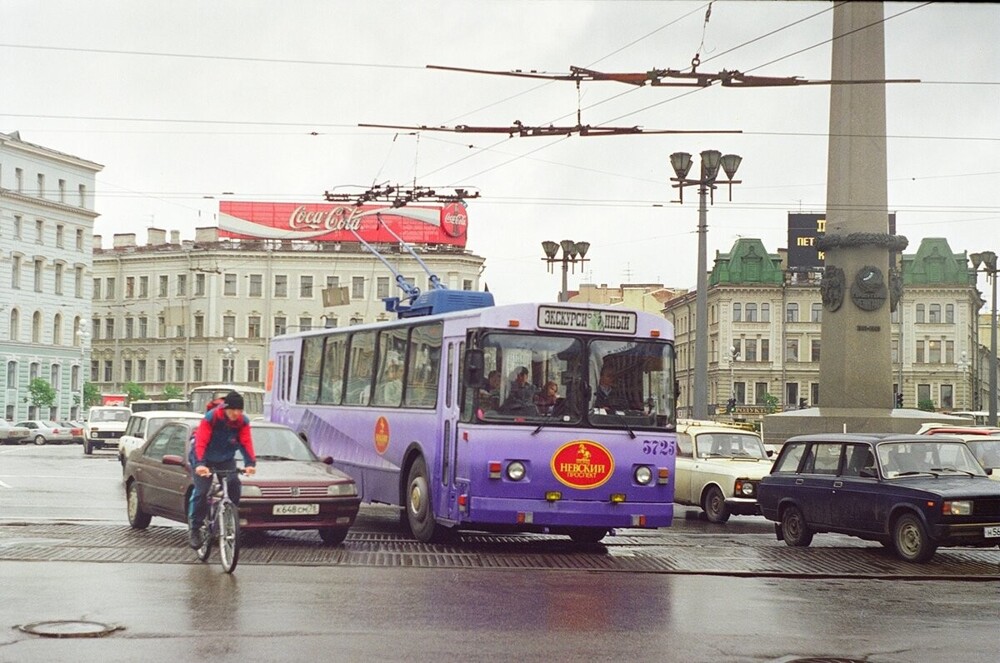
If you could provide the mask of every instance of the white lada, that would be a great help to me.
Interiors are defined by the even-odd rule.
[[[770,473],[772,461],[762,442],[761,437],[755,432],[708,421],[681,420],[677,427],[678,446],[675,475],[675,503],[701,507],[710,522],[724,523],[733,515],[758,515],[757,490],[761,477]]]

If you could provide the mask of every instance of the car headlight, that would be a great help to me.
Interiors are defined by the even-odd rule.
[[[640,465],[634,469],[634,479],[637,484],[642,485],[646,485],[650,484],[653,478],[653,472],[648,466]]]
[[[329,496],[352,496],[356,495],[356,484],[352,483],[342,483],[338,484],[328,485],[327,492]]]
[[[943,515],[962,516],[972,515],[972,500],[957,500],[955,501],[943,501]]]
[[[506,472],[508,478],[513,481],[519,481],[523,479],[526,473],[526,469],[524,465],[521,461],[512,461],[507,465]]]
[[[735,484],[735,493],[737,496],[748,497],[753,497],[755,494],[756,488],[755,484],[751,481],[743,479],[738,479]]]
[[[259,486],[253,485],[242,484],[240,494],[241,492],[241,497],[245,497],[256,498],[262,496],[262,492]]]

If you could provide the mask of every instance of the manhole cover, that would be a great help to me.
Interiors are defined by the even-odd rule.
[[[59,621],[42,621],[17,627],[23,632],[46,637],[65,638],[103,637],[117,630],[123,629],[125,627],[95,622],[72,620],[61,620]]]

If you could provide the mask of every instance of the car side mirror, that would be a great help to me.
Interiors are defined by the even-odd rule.
[[[185,464],[183,459],[180,455],[168,454],[162,457],[162,463],[166,465],[179,466],[183,467]]]
[[[331,456],[326,456],[321,459],[324,464],[331,465],[333,464],[334,460]]]

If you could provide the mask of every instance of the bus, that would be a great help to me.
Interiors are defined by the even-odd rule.
[[[188,412],[192,411],[192,405],[190,400],[186,399],[164,399],[156,400],[145,399],[133,401],[128,404],[134,414],[136,412],[155,411],[181,411]]]
[[[195,387],[190,390],[189,395],[192,411],[204,413],[209,403],[218,398],[222,398],[231,391],[238,391],[244,397],[244,412],[249,418],[262,417],[264,410],[264,389],[252,386],[231,384],[214,384]]]
[[[676,434],[673,327],[665,318],[636,311],[566,303],[491,306],[409,317],[387,322],[286,334],[271,339],[265,384],[264,418],[291,427],[320,455],[355,478],[363,501],[400,506],[400,519],[416,539],[427,542],[448,540],[457,530],[562,534],[581,544],[597,543],[613,528],[655,528],[672,525]],[[554,401],[544,403],[536,397],[549,382],[555,385]],[[620,394],[617,400],[601,400],[606,390]]]

